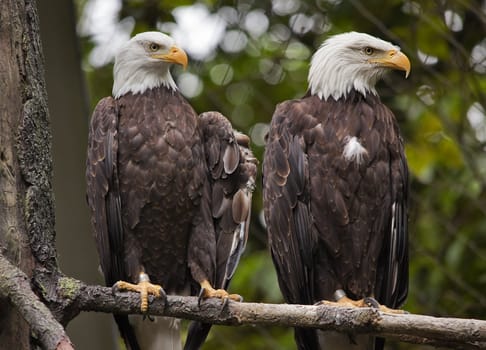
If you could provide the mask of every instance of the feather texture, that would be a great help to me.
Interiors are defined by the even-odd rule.
[[[252,194],[254,189],[257,167],[257,162],[248,146],[248,138],[244,135],[234,132],[228,120],[218,112],[207,112],[200,115],[199,122],[202,131],[207,163],[211,175],[210,180],[212,191],[212,200],[211,204],[216,236],[216,272],[214,285],[216,288],[227,289],[238,264],[247,242],[250,219]],[[199,349],[211,328],[210,324],[191,322],[186,343],[184,349],[189,350]]]
[[[287,303],[312,304],[324,299],[332,300],[336,289],[343,289],[351,299],[375,296],[379,302],[391,307],[401,306],[407,293],[408,269],[406,217],[407,199],[407,171],[402,142],[394,116],[374,94],[365,96],[352,90],[346,98],[322,100],[316,96],[308,96],[302,99],[287,101],[277,106],[272,120],[264,157],[263,176],[264,211],[268,230],[270,248],[283,294]],[[343,153],[343,146],[354,137],[360,140],[360,144],[367,152],[360,162],[350,162]],[[296,329],[296,340],[300,349],[320,349],[316,331]]]
[[[122,47],[115,60],[113,95],[100,101],[94,111],[90,126],[86,172],[88,204],[91,212],[91,220],[105,282],[109,287],[121,279],[136,285],[142,272],[151,282],[161,285],[166,293],[186,294],[190,292],[197,293],[195,286],[208,282],[217,288],[227,288],[246,244],[257,162],[249,149],[248,136],[235,132],[227,119],[219,113],[211,112],[198,116],[190,105],[178,91],[169,70],[171,63],[187,66],[187,54],[175,45],[173,39],[161,32],[145,32],[135,36]],[[158,348],[179,349],[181,345],[178,323],[175,319],[158,318],[155,323],[131,322],[127,316],[115,314],[115,320],[129,350]],[[196,335],[198,347],[204,340],[211,326],[205,324],[205,331]]]
[[[281,290],[287,303],[310,304],[323,300],[334,300],[334,291],[343,290],[349,298],[356,300],[373,296],[381,303],[394,309],[402,305],[408,292],[408,251],[407,214],[408,173],[403,144],[393,113],[380,100],[375,89],[376,82],[390,69],[404,70],[408,76],[410,69],[410,62],[397,46],[364,33],[350,32],[329,37],[313,55],[308,76],[309,90],[304,98],[282,102],[276,107],[269,130],[263,164],[263,191],[265,220],[267,224],[269,243]],[[383,349],[383,339],[333,334],[307,329],[295,329],[295,337],[299,350],[336,349]]]
[[[143,271],[148,274],[152,282],[162,285],[167,293],[187,294],[191,286],[205,280],[221,288],[227,288],[246,244],[251,206],[251,199],[256,173],[256,161],[248,148],[239,146],[234,132],[228,120],[218,113],[208,113],[198,117],[192,108],[178,92],[161,87],[138,94],[126,94],[117,99],[109,98],[101,100],[93,114],[90,130],[86,177],[87,181],[87,196],[102,269],[108,287],[121,279],[137,284],[139,272]],[[116,315],[116,319],[123,337],[132,350],[140,348],[127,316]],[[168,342],[180,343],[180,334],[177,339]],[[169,336],[179,332],[164,332]]]

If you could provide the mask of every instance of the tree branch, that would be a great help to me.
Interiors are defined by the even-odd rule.
[[[0,296],[6,298],[17,308],[19,312],[29,325],[35,338],[37,338],[45,349],[72,350],[73,348],[69,339],[62,326],[53,316],[48,308],[39,299],[32,291],[28,276],[18,268],[13,265],[0,253]]]
[[[349,308],[324,305],[320,306],[229,302],[227,306],[222,308],[221,300],[207,300],[198,305],[197,297],[168,296],[166,302],[160,299],[152,300],[148,309],[151,315],[160,315],[201,321],[224,325],[250,325],[296,327],[307,327],[351,333],[366,333],[411,343],[422,344],[460,349],[484,349],[486,345],[486,321],[467,319],[432,317],[413,314],[387,314],[371,308]],[[78,281],[68,284],[77,290],[70,289],[68,292],[72,301],[80,311],[116,312],[123,314],[140,314],[140,306],[139,295],[135,293],[113,293],[110,288],[85,285]]]

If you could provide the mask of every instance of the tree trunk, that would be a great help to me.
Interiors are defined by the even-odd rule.
[[[35,2],[27,0],[1,0],[0,5],[0,192],[0,252],[14,265],[21,269],[30,279],[36,269],[56,271],[56,254],[54,246],[54,215],[51,182],[51,162],[50,135],[39,31]],[[31,349],[36,347],[35,339],[31,337],[30,326],[6,298],[0,298],[0,343],[4,349]]]
[[[40,24],[40,32],[45,60],[45,76],[47,89],[52,140],[53,172],[53,187],[56,206],[56,243],[59,269],[65,274],[79,279],[88,284],[104,284],[104,280],[98,268],[99,262],[90,224],[88,208],[86,201],[85,168],[90,111],[81,64],[80,44],[76,35],[76,21],[75,6],[72,0],[36,0]],[[78,349],[115,349],[115,343],[118,331],[111,315],[107,314],[86,312],[81,314],[69,323],[67,330],[71,339]]]

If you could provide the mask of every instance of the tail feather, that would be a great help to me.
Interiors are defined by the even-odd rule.
[[[320,350],[319,343],[316,329],[304,328],[294,328],[294,335],[298,350]],[[331,349],[335,348],[328,348]]]
[[[129,320],[141,349],[146,350],[182,350],[182,344],[180,330],[180,320],[168,317],[154,317],[152,321],[139,315],[131,315]]]
[[[385,339],[384,338],[376,337],[375,340],[375,346],[374,350],[383,350],[384,348],[385,343]]]
[[[202,345],[207,337],[212,325],[211,324],[193,321],[191,322],[189,327],[188,334],[184,348],[184,350],[199,350]]]
[[[140,347],[137,341],[137,339],[133,329],[131,326],[127,315],[114,315],[114,318],[119,330],[120,334],[123,339],[128,350],[140,350]]]

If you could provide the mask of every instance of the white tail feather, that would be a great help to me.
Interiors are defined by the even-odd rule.
[[[134,331],[141,349],[146,350],[182,350],[182,344],[180,330],[180,320],[178,319],[167,317],[155,317],[153,322],[147,318],[143,321],[143,316],[137,315],[131,315],[129,319]]]

